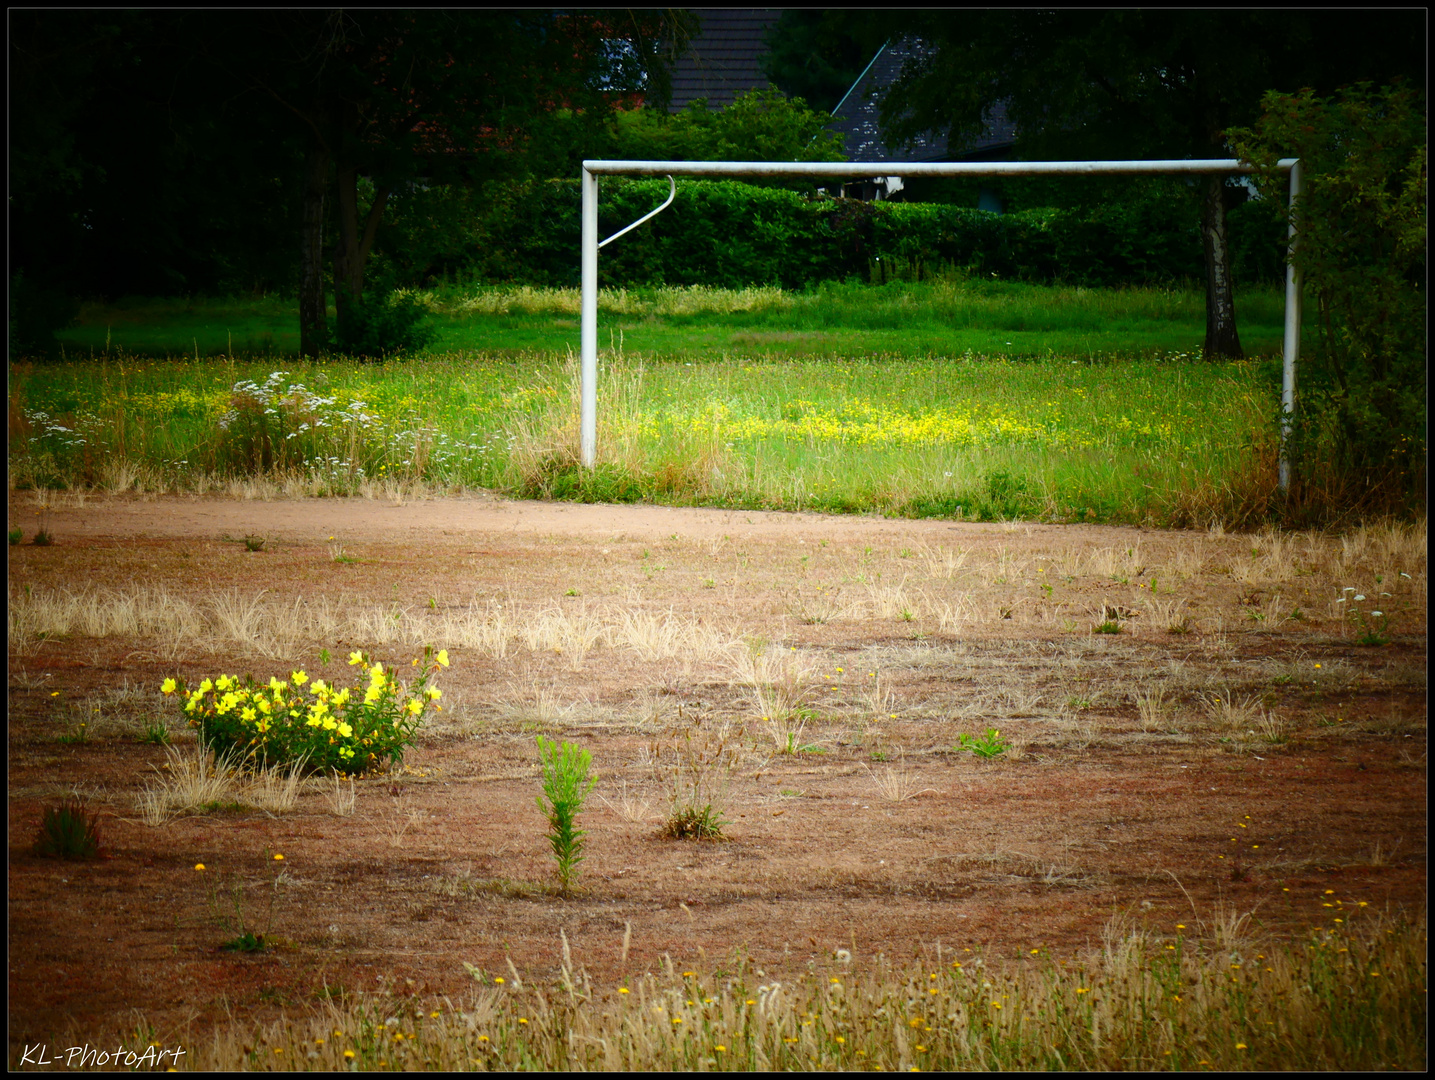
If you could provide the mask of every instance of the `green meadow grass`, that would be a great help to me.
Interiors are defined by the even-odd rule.
[[[971,520],[1015,518],[1188,525],[1254,523],[1273,506],[1282,296],[1276,289],[1250,290],[1237,298],[1244,341],[1258,360],[1199,363],[1204,298],[1196,290],[1090,290],[951,278],[884,285],[832,284],[810,290],[674,288],[604,291],[600,310],[599,465],[592,472],[578,468],[578,290],[451,286],[419,293],[440,330],[439,343],[425,353],[374,363],[293,359],[292,304],[275,300],[135,301],[85,307],[80,325],[64,333],[61,362],[10,365],[10,472],[12,485],[205,490],[243,478],[265,480],[295,494],[372,494],[377,483],[449,489],[489,488],[531,497],[933,516]]]
[[[1204,336],[1204,296],[1198,289],[1100,290],[950,278],[924,282],[894,282],[883,286],[828,283],[800,293],[767,286],[746,289],[664,288],[601,291],[599,309],[601,338],[621,338],[628,353],[679,359],[710,359],[729,353],[795,357],[1006,355],[1129,356],[1197,351]],[[78,324],[58,335],[67,356],[129,355],[163,356],[297,355],[297,307],[291,299],[265,298],[250,300],[130,300],[83,306]],[[449,286],[419,293],[430,307],[439,336],[430,354],[474,350],[501,355],[579,348],[579,290]],[[1273,287],[1243,290],[1236,299],[1243,344],[1251,356],[1280,352],[1284,294]]]
[[[645,360],[604,349],[599,388],[599,468],[590,474],[577,467],[577,372],[571,354],[446,354],[379,364],[130,358],[11,366],[9,463],[12,486],[207,489],[228,479],[264,475],[308,494],[355,494],[380,481],[449,489],[490,488],[536,497],[932,516],[972,520],[1009,518],[1199,524],[1254,512],[1272,484],[1276,369],[1261,363],[1194,364],[1183,356],[1122,360],[873,357],[788,359],[750,355],[708,360]]]

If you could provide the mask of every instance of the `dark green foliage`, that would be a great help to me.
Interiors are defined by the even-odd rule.
[[[1301,275],[1307,303],[1316,306],[1318,333],[1303,346],[1296,423],[1290,451],[1296,469],[1293,511],[1318,516],[1333,503],[1375,512],[1422,512],[1425,505],[1427,326],[1426,297],[1427,132],[1424,94],[1400,85],[1379,89],[1363,83],[1325,99],[1308,90],[1295,95],[1268,93],[1257,125],[1229,133],[1243,158],[1268,167],[1279,157],[1299,156],[1306,174],[1295,263]],[[1271,171],[1260,178],[1273,212],[1284,206],[1285,174]]]
[[[786,9],[767,37],[768,50],[761,60],[765,75],[786,94],[813,102],[820,108],[833,110],[861,74],[881,43],[854,36],[844,27],[833,25],[822,9]]]
[[[845,160],[841,136],[826,129],[831,115],[808,107],[803,97],[787,98],[781,91],[772,88],[741,93],[730,105],[720,109],[709,108],[706,99],[698,99],[673,116],[647,108],[616,114],[604,155],[615,159],[719,161],[730,160],[807,162]],[[763,184],[809,190],[818,185],[813,181],[796,178]]]
[[[1170,285],[1201,276],[1202,254],[1194,217],[1178,195],[1158,189],[1142,198],[1077,209],[1035,209],[1000,215],[958,205],[859,201],[753,186],[732,180],[680,180],[676,200],[665,212],[602,252],[599,265],[601,286],[704,285],[733,288],[753,284],[779,284],[789,289],[853,277],[878,283],[950,273],[1089,286]],[[469,276],[484,281],[572,287],[578,285],[581,206],[577,180],[554,180],[496,187],[485,218],[471,226]],[[1263,215],[1241,215],[1231,225],[1232,244],[1241,256],[1236,268],[1239,281],[1269,280],[1280,274],[1280,228]],[[666,200],[667,181],[604,179],[600,189],[600,237],[612,234]]]
[[[339,321],[336,348],[340,353],[354,357],[379,358],[401,353],[411,353],[425,348],[437,338],[437,330],[427,318],[427,311],[422,302],[410,293],[397,291],[381,299],[371,297],[345,308]]]
[[[33,850],[38,856],[73,860],[88,860],[97,857],[100,847],[98,824],[77,798],[68,798],[60,806],[45,808]]]
[[[585,503],[631,503],[640,502],[654,493],[654,485],[651,479],[640,478],[622,467],[608,463],[600,463],[591,469],[584,469],[570,455],[552,454],[527,472],[514,494],[524,498],[547,499]]]
[[[266,947],[264,934],[257,934],[251,931],[247,931],[221,944],[220,949],[224,951],[247,953],[258,953],[264,951]]]
[[[55,356],[58,350],[54,332],[74,324],[79,313],[79,302],[57,286],[40,284],[20,270],[11,277],[9,301],[9,351],[11,359]]]

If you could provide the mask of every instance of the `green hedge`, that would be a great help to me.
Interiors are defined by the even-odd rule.
[[[776,284],[795,289],[823,280],[908,278],[955,269],[998,278],[1101,286],[1168,284],[1205,277],[1194,202],[1169,198],[1139,198],[1082,210],[1028,210],[1002,215],[951,205],[839,199],[721,180],[681,180],[674,205],[603,252],[599,266],[603,286]],[[454,193],[469,213],[442,212],[443,192],[427,192],[381,236],[380,250],[394,277],[416,283],[439,276],[569,287],[579,283],[580,194],[578,180],[552,180],[490,188],[482,201]],[[1231,212],[1231,241],[1237,282],[1277,279],[1283,272],[1280,227],[1248,203]],[[651,210],[668,196],[667,180],[601,180],[600,237],[610,235]],[[451,227],[435,230],[438,219]]]

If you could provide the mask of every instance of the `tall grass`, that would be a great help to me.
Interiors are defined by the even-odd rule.
[[[460,353],[385,365],[194,361],[130,359],[11,368],[9,464],[12,486],[204,491],[257,475],[290,494],[373,494],[378,483],[506,490],[529,496],[759,508],[881,512],[975,520],[1016,517],[1180,525],[1257,521],[1273,500],[1275,443],[1268,372],[1256,364],[1193,364],[1178,356],[1093,364],[1052,357],[1020,361],[972,357],[775,360],[747,354],[710,362],[631,361],[609,349],[600,381],[600,469],[590,476],[577,468],[577,380],[574,359],[545,353],[518,360]]]
[[[207,1044],[186,1038],[192,1069],[296,1068],[709,1070],[912,1069],[1171,1070],[1333,1070],[1422,1069],[1426,1053],[1426,936],[1424,927],[1363,918],[1354,929],[1322,929],[1295,943],[1265,946],[1240,935],[1246,921],[1231,917],[1204,946],[1175,929],[1165,936],[1113,926],[1099,955],[1089,962],[1058,960],[1039,948],[1018,961],[986,960],[972,949],[933,949],[921,966],[897,968],[881,958],[859,964],[843,950],[792,979],[770,979],[739,955],[717,970],[679,972],[665,956],[662,970],[602,986],[574,968],[566,940],[557,979],[530,983],[511,970],[500,980],[469,966],[480,985],[462,1001],[424,1004],[380,995],[349,996],[320,1010],[270,1023],[229,1022]]]
[[[668,288],[605,291],[602,300],[608,348],[601,353],[599,468],[592,474],[578,468],[576,367],[566,341],[577,337],[578,290],[448,286],[419,295],[451,330],[448,350],[384,364],[238,359],[226,338],[221,358],[157,359],[110,352],[99,359],[10,367],[8,464],[14,487],[227,491],[240,496],[394,494],[423,489],[497,489],[533,497],[900,514],[974,520],[1009,518],[1245,527],[1276,516],[1278,366],[1274,360],[1211,364],[1161,343],[1198,341],[1201,297],[1185,290],[1089,290],[950,279],[876,287],[836,283],[811,290]],[[186,308],[138,303],[88,312],[91,323],[128,316],[137,333],[264,318],[273,300]],[[1279,336],[1281,297],[1257,289],[1243,298],[1243,317]],[[1302,522],[1340,517],[1343,496],[1307,485]],[[990,348],[962,349],[963,340],[984,341]]]

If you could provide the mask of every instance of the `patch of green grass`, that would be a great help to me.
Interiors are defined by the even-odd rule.
[[[1098,289],[998,281],[941,279],[880,285],[826,283],[809,289],[672,287],[600,290],[599,313],[603,335],[621,336],[626,350],[673,359],[710,359],[724,354],[761,355],[773,358],[956,355],[1134,355],[1196,351],[1204,335],[1204,295],[1200,290],[1156,288]],[[110,304],[85,304],[76,325],[57,335],[67,352],[87,356],[143,355],[161,357],[293,357],[298,347],[297,300],[280,298],[167,300],[132,297]],[[513,355],[578,349],[580,290],[498,286],[450,286],[417,293],[431,309],[439,335],[429,354],[468,351]],[[1282,345],[1284,296],[1278,287],[1242,289],[1237,299],[1243,343],[1254,353],[1276,353]]]
[[[267,359],[234,347],[224,360],[154,359],[168,349],[161,340],[146,357],[118,351],[115,324],[134,328],[125,350],[142,343],[142,328],[211,315],[218,322],[268,317],[278,301],[180,304],[142,301],[86,310],[112,334],[108,360],[12,366],[9,462],[16,483],[101,487],[117,462],[129,463],[135,490],[204,490],[256,474],[305,494],[358,494],[377,484],[501,490],[525,497],[988,520],[1026,519],[1188,525],[1255,523],[1274,506],[1274,410],[1280,375],[1275,362],[1200,363],[1191,352],[1200,332],[1201,297],[1179,291],[1054,289],[1026,285],[934,283],[813,289],[639,290],[606,294],[600,371],[599,466],[590,472],[577,464],[576,291],[452,288],[430,298],[450,337],[421,357],[370,364]],[[1280,330],[1280,295],[1272,290],[1243,297],[1243,318]],[[546,328],[515,346],[508,324]]]

